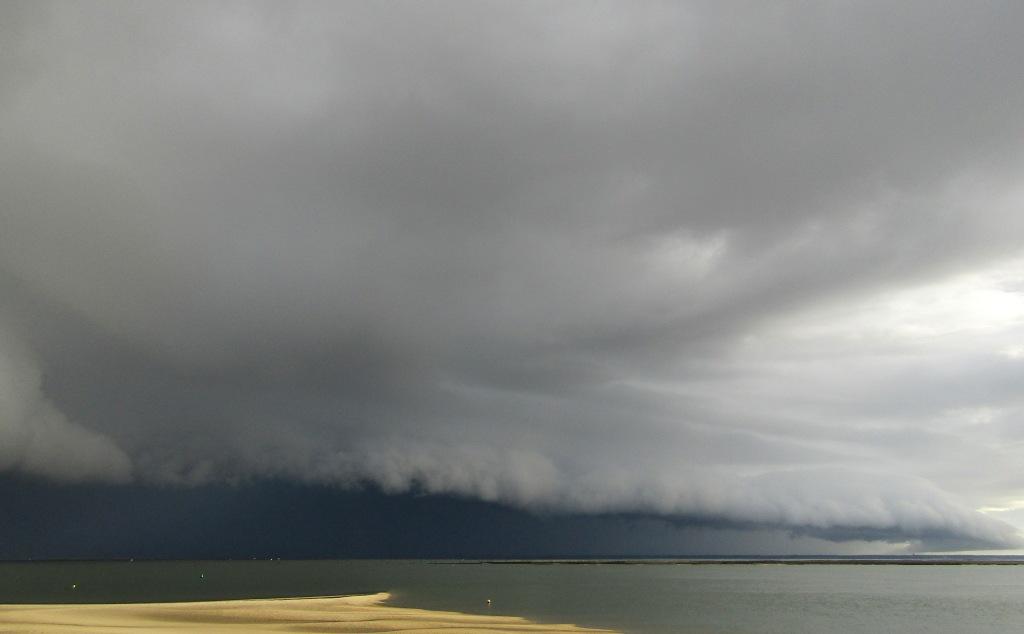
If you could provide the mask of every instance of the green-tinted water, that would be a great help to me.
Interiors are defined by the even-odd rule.
[[[246,561],[240,562],[61,562],[0,564],[0,599],[1,603],[159,601],[222,598],[326,595],[392,591],[397,605],[471,612],[521,615],[538,620],[617,628],[629,632],[902,632],[1024,632],[1024,566],[992,566],[726,565],[639,565],[605,564],[581,565],[475,564],[411,561]],[[485,599],[495,600],[489,609]]]

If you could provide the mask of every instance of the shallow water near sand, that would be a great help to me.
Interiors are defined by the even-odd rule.
[[[524,564],[436,561],[353,561],[0,562],[0,603],[91,602],[136,602],[351,594],[391,591],[394,605],[443,610],[523,616],[539,621],[568,623],[640,633],[693,632],[729,633],[798,632],[993,632],[1024,631],[1024,566],[958,565],[787,565],[772,563],[689,564],[653,563]]]

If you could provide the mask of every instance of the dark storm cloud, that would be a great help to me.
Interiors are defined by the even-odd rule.
[[[83,484],[73,487],[54,487],[45,483],[0,477],[0,493],[7,503],[0,521],[0,557],[6,559],[101,558],[215,559],[413,557],[494,558],[716,555],[729,552],[748,554],[762,552],[812,554],[836,551],[878,553],[879,543],[851,542],[839,546],[824,540],[710,522],[700,518],[693,522],[638,516],[574,516],[535,514],[503,505],[447,496],[383,495],[372,490],[350,491],[327,485],[262,482],[236,486],[216,484],[201,487]],[[25,588],[24,579],[4,578],[1,582]]]
[[[0,467],[60,478],[200,482],[266,477],[466,495],[533,508],[589,512],[645,512],[785,527],[843,539],[853,530],[898,540],[957,535],[967,543],[1013,544],[1014,530],[973,508],[1011,504],[1021,496],[997,468],[1020,457],[1004,437],[1021,406],[1009,387],[1019,371],[1018,247],[1024,231],[1018,187],[1024,85],[1017,78],[1019,7],[1013,4],[642,4],[109,4],[11,3],[4,7],[0,105],[0,290],[4,299],[0,433],[20,440],[3,444]],[[973,297],[966,312],[947,299],[958,292]]]

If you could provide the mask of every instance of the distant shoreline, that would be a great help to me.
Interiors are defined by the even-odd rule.
[[[762,564],[783,565],[992,565],[1009,566],[1024,565],[1024,555],[1003,556],[989,555],[956,556],[936,555],[919,555],[915,556],[833,556],[713,557],[569,558],[521,558],[515,559],[481,558],[450,559],[438,558],[402,558],[306,559],[150,559],[146,558],[126,559],[22,559],[0,560],[0,564],[120,563],[223,562],[243,563],[315,561],[416,561],[435,564],[476,565],[752,565]]]
[[[467,565],[657,565],[855,565],[924,565],[928,566],[945,565],[992,565],[1009,566],[1024,565],[1024,559],[982,558],[977,559],[965,558],[938,558],[799,558],[705,559],[700,558],[686,559],[535,559],[513,560],[500,559],[490,560],[462,560],[443,562],[437,562]]]

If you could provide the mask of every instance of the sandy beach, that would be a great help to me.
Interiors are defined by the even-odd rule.
[[[493,632],[608,632],[563,624],[538,624],[519,617],[479,615],[394,607],[383,604],[391,596],[387,593],[357,596],[133,604],[62,604],[0,605],[0,631],[14,633],[54,634],[68,632],[87,632],[99,634],[134,632],[170,634],[181,632],[235,633],[242,632],[415,632],[423,634],[457,631],[469,634]]]

